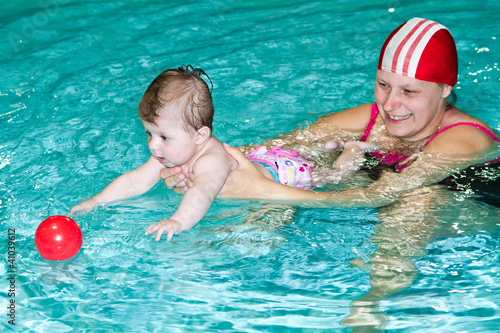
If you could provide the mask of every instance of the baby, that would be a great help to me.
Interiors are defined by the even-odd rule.
[[[210,90],[200,75],[205,73],[201,70],[188,66],[177,69],[172,69],[162,72],[150,85],[139,103],[138,112],[146,132],[151,156],[145,163],[136,169],[120,176],[110,183],[103,191],[71,208],[70,214],[87,211],[98,205],[143,194],[149,190],[161,179],[160,172],[166,167],[180,166],[186,174],[193,172],[195,176],[194,184],[185,194],[177,211],[169,218],[152,225],[145,231],[147,235],[156,232],[156,241],[160,240],[162,234],[166,233],[169,242],[175,234],[191,228],[202,219],[225,182],[229,173],[237,167],[237,163],[225,150],[220,142],[212,135],[212,122],[214,111]]]
[[[136,169],[122,175],[114,180],[99,193],[71,208],[70,215],[88,211],[96,206],[140,195],[151,189],[161,178],[160,173],[162,169],[180,166],[185,174],[194,174],[193,184],[186,192],[176,212],[169,218],[149,226],[146,231],[146,236],[156,232],[155,238],[158,242],[163,234],[167,234],[167,241],[171,240],[174,235],[191,228],[203,218],[232,170],[237,169],[237,163],[225,150],[221,142],[212,136],[212,124],[214,109],[210,90],[200,75],[205,75],[210,80],[203,70],[189,66],[166,70],[153,80],[139,103],[138,112],[148,137],[148,147],[152,155],[145,163]],[[269,151],[263,147],[259,147],[248,156],[263,175],[287,185],[308,189],[313,186],[311,172],[314,164],[295,153],[276,147]]]

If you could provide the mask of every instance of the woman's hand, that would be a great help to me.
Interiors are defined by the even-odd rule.
[[[318,196],[310,191],[301,190],[290,186],[286,186],[269,179],[265,177],[245,155],[237,148],[224,144],[226,151],[237,161],[238,165],[237,169],[230,172],[226,182],[217,196],[228,199],[239,199],[254,200],[275,201],[289,203],[297,203],[306,198],[314,198]],[[181,170],[174,170],[177,168],[166,169],[161,172],[161,175],[164,180],[166,186],[174,189],[177,193],[184,193],[193,185],[194,175],[191,173],[186,176]]]
[[[180,166],[176,166],[172,168],[165,168],[161,170],[160,175],[166,187],[171,189],[175,192],[181,194],[185,193],[189,188],[192,183],[188,184],[189,178],[188,176],[193,176],[192,174],[186,175]]]
[[[263,199],[267,197],[272,198],[272,190],[268,190],[269,187],[277,183],[268,179],[260,172],[256,168],[253,163],[249,161],[243,153],[237,148],[224,144],[226,150],[238,163],[238,168],[230,173],[222,189],[218,194],[219,197],[230,199]],[[176,167],[163,169],[160,174],[166,186],[172,189],[177,193],[184,194],[193,185],[194,177],[194,173],[185,174],[180,167]]]
[[[264,198],[267,188],[266,184],[273,183],[275,182],[266,178],[262,173],[258,171],[254,164],[247,159],[246,157],[238,148],[232,147],[226,144],[223,144],[226,150],[238,163],[238,168],[230,173],[222,189],[219,193],[219,196],[224,198],[243,199],[251,199]]]

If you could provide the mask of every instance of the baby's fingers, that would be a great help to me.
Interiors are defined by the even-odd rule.
[[[170,228],[170,229],[167,236],[167,242],[170,242],[172,240],[173,236],[175,233],[173,229],[174,228]]]
[[[175,228],[171,225],[163,225],[157,230],[155,239],[156,241],[160,241],[161,237],[164,233],[168,233],[167,236],[167,240],[169,243],[174,234],[175,230]]]
[[[165,226],[159,223],[149,226],[146,230],[145,235],[149,235],[156,232],[156,235],[154,235],[155,240],[158,241],[160,240],[163,233],[165,229]]]
[[[161,229],[158,229],[157,233],[156,231],[155,239],[157,242],[160,241],[162,234],[163,234],[163,230],[162,229],[164,228],[159,228]]]
[[[172,220],[167,220],[154,224],[148,227],[146,231],[146,235],[153,234],[151,233],[157,232],[154,236],[156,241],[160,241],[162,235],[165,234],[167,235],[167,241],[170,242],[176,232],[182,231],[182,227],[180,223],[176,221]]]
[[[174,231],[172,227],[172,226],[159,223],[155,224],[154,224],[147,228],[146,232],[146,236],[155,232],[157,233],[154,236],[154,237],[156,241],[160,241],[161,238],[163,234],[168,232],[167,241],[170,241],[173,235]]]
[[[79,206],[81,205],[77,205],[73,207],[72,207],[69,212],[69,215],[78,215],[78,214],[83,212],[84,211],[83,207]]]
[[[160,224],[156,223],[157,224],[153,224],[149,226],[146,230],[145,235],[148,235],[155,232],[156,231],[160,228]]]

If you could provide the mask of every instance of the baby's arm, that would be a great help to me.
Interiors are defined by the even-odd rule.
[[[344,149],[340,156],[335,161],[332,169],[326,168],[315,168],[312,173],[314,182],[316,185],[321,186],[329,183],[334,184],[343,182],[353,176],[361,167],[364,161],[364,153],[366,152],[375,150],[379,148],[376,144],[366,142],[354,141],[350,141],[343,144]]]
[[[104,204],[123,199],[125,199],[145,193],[150,189],[161,179],[160,172],[165,167],[153,157],[150,157],[148,161],[136,169],[120,176],[111,182],[104,190],[90,198],[79,203],[71,208],[70,214],[75,214],[88,211],[94,208],[95,206]]]
[[[230,171],[236,167],[236,162],[223,150],[220,152],[208,154],[199,158],[193,171],[195,175],[193,186],[186,192],[177,211],[169,219],[161,221],[148,227],[146,231],[146,235],[156,232],[155,238],[158,242],[161,238],[162,234],[167,233],[167,241],[171,240],[174,234],[190,229],[203,218],[228,177]]]

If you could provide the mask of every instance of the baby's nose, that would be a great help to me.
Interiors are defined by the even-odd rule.
[[[154,139],[156,138],[151,138],[148,142],[148,147],[150,151],[153,151],[157,149],[158,145],[158,140]]]

